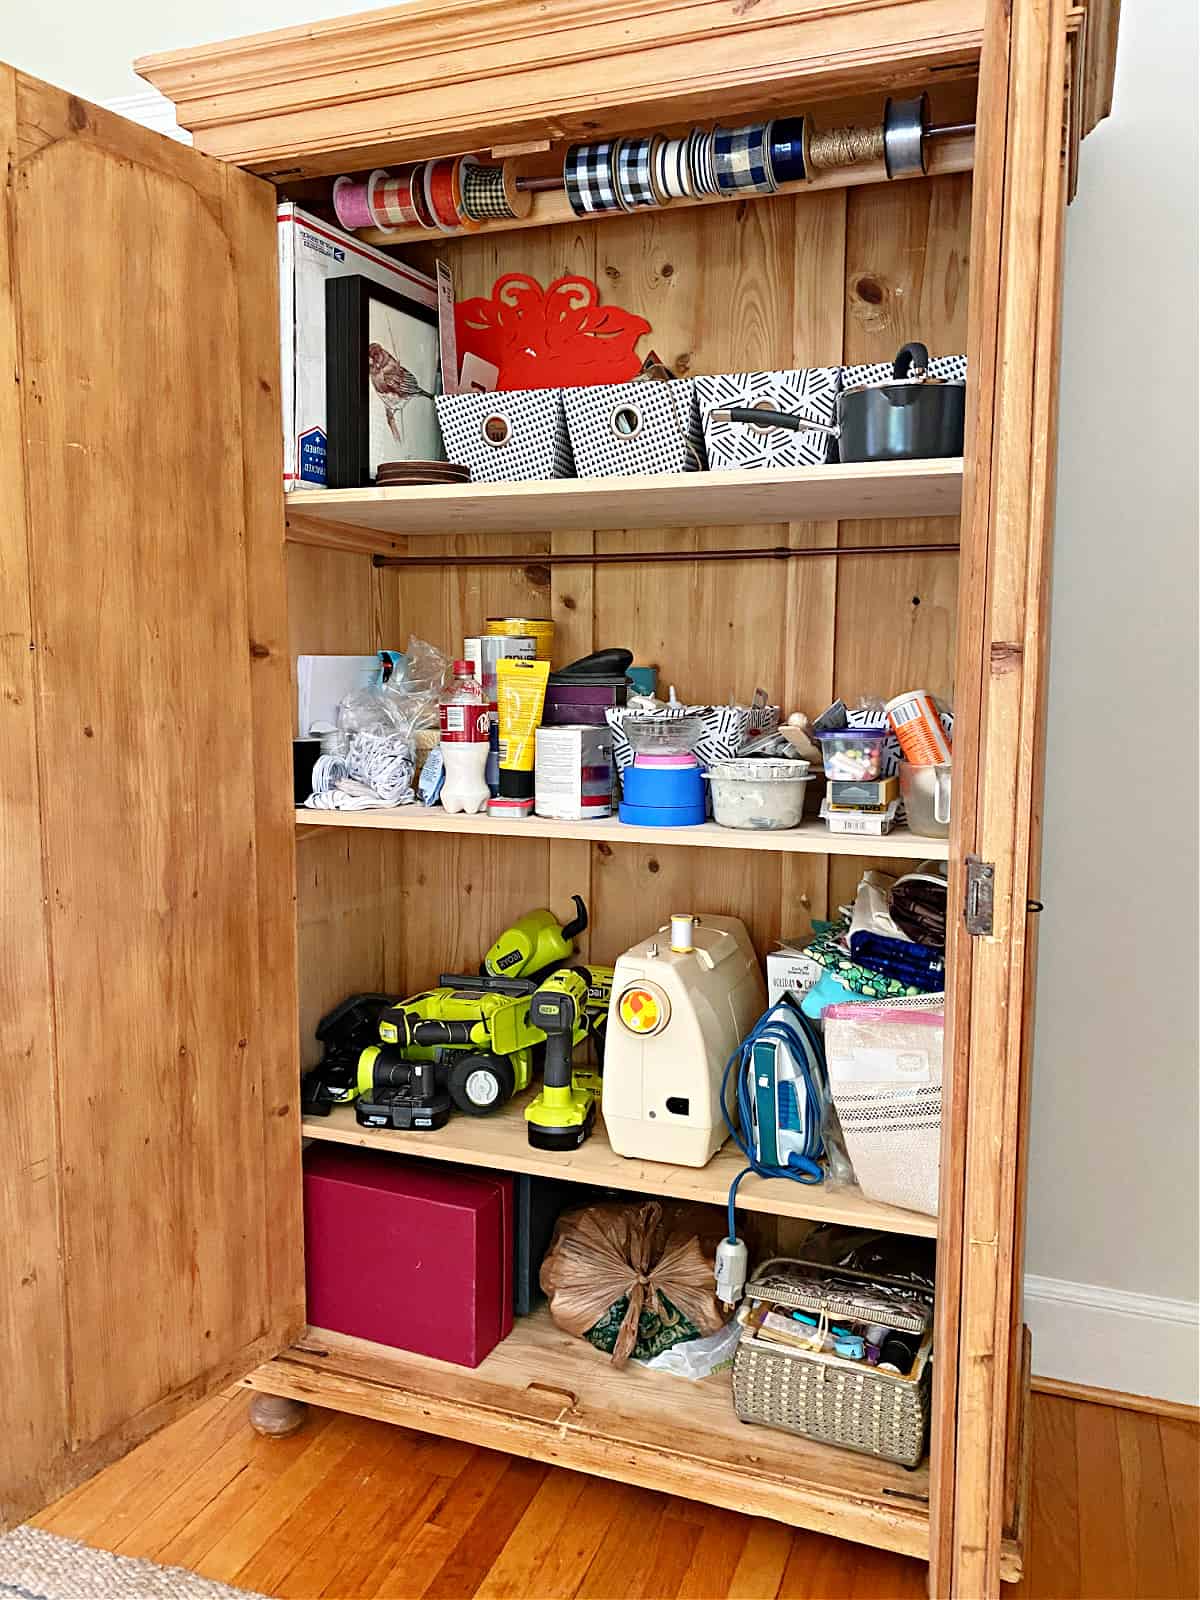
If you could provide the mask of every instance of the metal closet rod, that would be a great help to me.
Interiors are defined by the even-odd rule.
[[[539,553],[523,555],[465,554],[399,556],[373,555],[376,568],[443,567],[497,567],[641,564],[656,564],[678,562],[738,561],[760,559],[786,560],[817,557],[878,556],[905,554],[946,554],[959,552],[960,543],[935,543],[864,546],[794,548],[786,546],[670,551],[577,553]]]

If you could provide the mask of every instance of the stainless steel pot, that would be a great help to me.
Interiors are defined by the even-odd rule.
[[[728,408],[710,412],[712,419],[759,427],[770,426],[828,434],[837,440],[839,460],[845,463],[955,457],[964,452],[965,383],[943,382],[929,376],[929,352],[923,344],[916,342],[905,345],[894,358],[892,378],[842,391],[837,398],[837,425],[820,424],[802,416],[755,408]]]

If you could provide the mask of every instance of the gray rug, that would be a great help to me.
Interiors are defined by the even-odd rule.
[[[259,1596],[202,1577],[183,1568],[161,1566],[150,1561],[119,1556],[28,1526],[21,1526],[0,1539],[0,1600],[265,1600]]]

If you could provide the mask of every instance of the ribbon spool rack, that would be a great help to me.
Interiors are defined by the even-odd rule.
[[[677,139],[658,134],[569,145],[560,174],[533,175],[519,172],[514,158],[491,162],[473,155],[438,158],[358,179],[339,177],[334,184],[334,206],[340,225],[376,244],[401,244],[432,234],[459,235],[477,231],[552,224],[596,216],[627,214],[636,210],[844,186],[970,170],[973,164],[974,122],[931,123],[927,95],[888,100],[879,123],[820,128],[812,117],[800,115],[737,128],[696,129]]]

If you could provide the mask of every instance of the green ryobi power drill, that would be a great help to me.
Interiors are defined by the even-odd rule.
[[[547,1150],[570,1150],[580,1147],[593,1130],[598,1089],[594,1072],[572,1073],[572,1056],[575,1043],[593,1033],[605,1014],[612,981],[612,969],[575,966],[554,971],[529,998],[529,1022],[546,1036],[542,1089],[525,1110],[529,1145]]]

